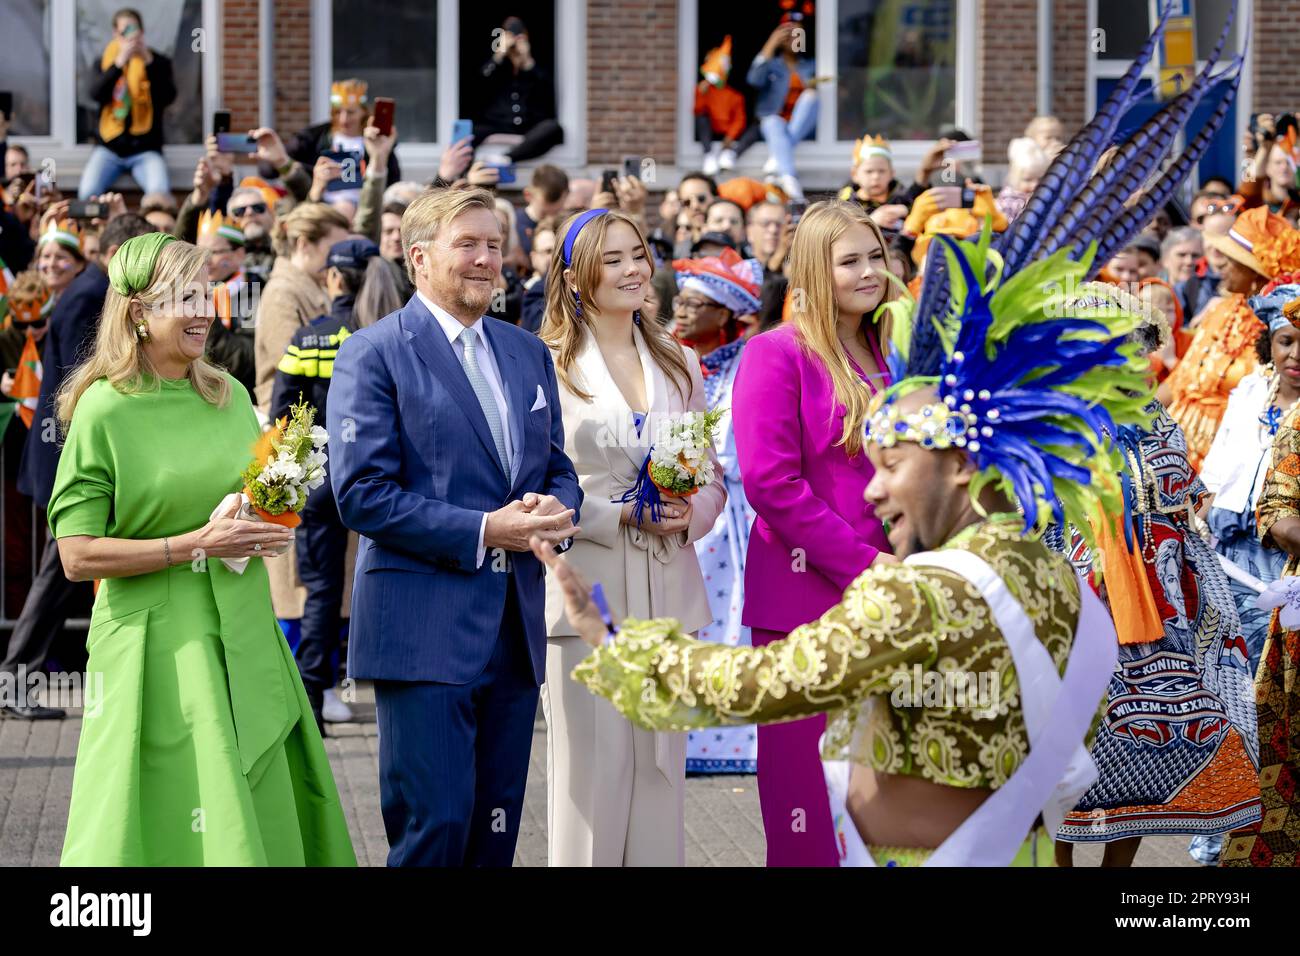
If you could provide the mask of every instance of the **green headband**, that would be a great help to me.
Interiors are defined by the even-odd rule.
[[[126,296],[148,289],[160,250],[167,243],[175,240],[175,236],[160,232],[154,232],[128,239],[120,245],[107,266],[110,286],[121,295]]]

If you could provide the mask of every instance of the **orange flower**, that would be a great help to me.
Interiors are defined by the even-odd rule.
[[[1288,229],[1278,235],[1270,237],[1266,243],[1257,244],[1252,252],[1271,276],[1292,272],[1300,269],[1300,230]]]

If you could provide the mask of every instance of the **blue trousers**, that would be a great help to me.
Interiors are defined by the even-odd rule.
[[[123,173],[129,173],[145,193],[165,193],[169,191],[169,177],[166,163],[160,151],[149,151],[126,157],[121,157],[101,145],[95,145],[84,169],[78,192],[78,198],[85,200],[107,192]]]
[[[465,685],[429,682],[375,681],[382,813],[389,844],[388,866],[512,866],[518,833],[539,692],[533,673],[512,579],[507,586],[507,602],[494,653],[483,673]]]

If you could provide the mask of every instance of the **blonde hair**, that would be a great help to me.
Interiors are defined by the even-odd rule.
[[[318,242],[334,227],[349,232],[349,223],[346,217],[332,206],[317,202],[305,202],[299,204],[289,213],[276,221],[273,234],[276,254],[290,256],[300,238],[310,243]]]
[[[653,271],[653,257],[643,234],[635,221],[619,211],[610,211],[587,222],[572,246],[571,264],[566,266],[563,255],[565,240],[578,214],[571,216],[557,229],[546,291],[545,313],[539,335],[548,346],[557,351],[556,370],[558,378],[572,394],[588,402],[593,398],[574,381],[571,371],[582,346],[585,332],[595,330],[591,315],[594,292],[600,283],[602,268],[602,251],[608,230],[616,222],[625,223],[633,229]],[[639,327],[651,356],[682,397],[688,396],[691,388],[690,372],[681,348],[654,316],[644,315]],[[583,303],[580,315],[568,280],[563,275],[569,269]]]
[[[821,363],[832,381],[836,402],[846,408],[842,434],[836,445],[843,445],[850,457],[859,454],[863,444],[863,430],[870,402],[869,391],[852,367],[836,332],[839,315],[832,272],[831,245],[854,225],[866,226],[878,241],[886,257],[885,272],[889,273],[888,262],[889,248],[880,229],[859,204],[833,200],[815,203],[807,208],[794,234],[789,259],[789,287],[792,291],[791,314],[802,349]],[[890,335],[889,314],[884,313],[875,331],[877,344],[888,342]],[[894,297],[894,283],[885,275],[881,275],[884,291],[882,302]]]
[[[132,301],[138,301],[146,312],[169,303],[179,303],[183,290],[197,283],[206,291],[205,271],[207,252],[191,244],[177,239],[164,245],[159,252],[148,287],[125,297],[109,286],[92,354],[61,385],[55,398],[55,406],[61,426],[66,431],[81,395],[96,381],[105,379],[120,392],[128,394],[160,391],[160,377],[142,346],[130,308]],[[210,404],[223,408],[229,400],[231,390],[227,375],[201,357],[188,364],[187,375],[196,392]]]
[[[414,283],[416,276],[410,253],[413,247],[433,241],[442,225],[452,221],[468,210],[476,207],[483,208],[495,214],[496,206],[494,196],[484,188],[459,189],[455,188],[444,188],[430,191],[413,200],[402,215],[400,230],[403,247],[403,258],[409,279]]]

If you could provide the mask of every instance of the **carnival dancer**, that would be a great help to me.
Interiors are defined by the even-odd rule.
[[[1090,550],[1075,529],[1068,550],[1077,567],[1101,580],[1119,639],[1119,663],[1111,681],[1104,713],[1091,752],[1100,776],[1059,828],[1056,852],[1058,865],[1071,866],[1073,843],[1104,842],[1103,866],[1130,866],[1144,836],[1176,834],[1217,835],[1259,817],[1253,682],[1239,620],[1226,577],[1216,555],[1191,527],[1191,514],[1208,500],[1208,492],[1189,468],[1182,431],[1154,399],[1145,409],[1151,424],[1121,426],[1115,435],[1124,455],[1124,511],[1092,529],[1099,546]],[[1171,336],[1165,316],[1112,285],[1094,282],[1080,289],[1068,312],[1082,316],[1095,310],[1120,309],[1146,315],[1133,337],[1144,355],[1163,349]]]
[[[1058,319],[1065,293],[1048,291],[1089,268],[1060,255],[1024,270],[1019,281],[1000,282],[985,232],[982,244],[951,243],[968,289],[943,335],[919,322],[905,377],[886,394],[870,420],[868,451],[876,470],[865,496],[889,524],[889,542],[904,564],[872,566],[858,576],[838,603],[818,619],[761,648],[728,648],[687,639],[673,620],[624,621],[615,637],[576,572],[556,556],[545,556],[566,596],[569,618],[596,650],[573,675],[643,727],[684,729],[746,721],[781,721],[824,712],[831,715],[824,743],[844,862],[862,865],[1051,865],[1045,835],[1034,830],[1039,813],[1053,827],[1095,776],[1083,744],[1115,659],[1114,633],[1100,604],[1060,556],[1051,554],[1034,533],[1056,515],[1085,514],[1119,499],[1118,459],[1103,430],[1141,417],[1146,369],[1140,351],[1123,340],[1136,318],[1127,313],[1094,320]],[[918,679],[924,673],[942,681],[940,699],[930,700]],[[980,673],[993,675],[983,694],[972,694]]]

